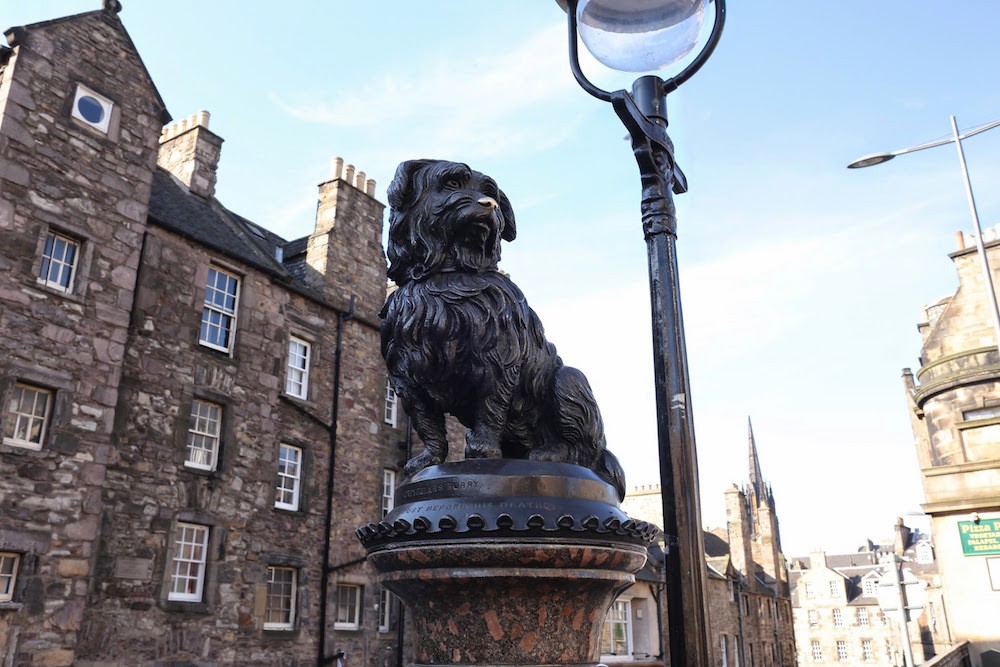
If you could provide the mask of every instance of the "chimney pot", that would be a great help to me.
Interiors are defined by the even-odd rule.
[[[965,241],[965,237],[963,231],[955,231],[955,237],[957,246],[957,250],[961,251],[966,248]]]
[[[374,197],[375,193],[376,185],[376,181],[373,179],[368,179],[365,185],[364,192],[370,196]]]
[[[349,183],[353,183],[355,170],[354,166],[350,164],[346,164],[344,168],[342,178]]]
[[[332,160],[331,165],[331,169],[330,180],[335,180],[340,178],[343,172],[344,162],[343,158],[336,156]]]
[[[366,179],[365,172],[361,171],[357,171],[355,175],[354,184],[357,189],[364,191],[364,187]]]

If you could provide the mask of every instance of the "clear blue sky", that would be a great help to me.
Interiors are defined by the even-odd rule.
[[[952,113],[964,128],[1000,118],[996,65],[1000,60],[1000,5],[984,0],[797,3],[731,2],[725,37],[704,70],[670,98],[671,130],[691,191],[679,198],[681,270],[705,523],[722,524],[722,491],[746,477],[746,415],[752,415],[765,477],[773,483],[786,553],[797,555],[815,546],[846,550],[890,532],[895,515],[917,509],[923,499],[899,371],[917,365],[919,309],[955,289],[953,232],[970,226],[954,148],[948,146],[904,157],[876,168],[849,172],[844,165],[863,154],[913,145],[947,134]],[[217,195],[227,206],[290,238],[310,233],[316,189],[339,154],[377,180],[380,199],[398,161],[421,156],[463,160],[498,179],[517,211],[519,238],[506,248],[502,265],[519,282],[566,361],[588,373],[604,412],[610,444],[624,462],[631,484],[656,482],[645,249],[638,220],[638,177],[624,131],[609,107],[577,89],[566,64],[563,15],[553,0],[297,2],[125,0],[121,15],[175,119],[204,108],[212,112],[212,128],[225,139]],[[1000,129],[969,141],[967,154],[984,225],[1000,222]],[[15,25],[98,8],[99,0],[0,0],[0,24]],[[584,64],[606,88],[627,86],[632,79]]]

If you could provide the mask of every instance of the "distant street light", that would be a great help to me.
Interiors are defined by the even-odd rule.
[[[556,0],[568,14],[570,66],[577,81],[588,94],[611,104],[629,132],[641,176],[642,194],[641,207],[643,232],[647,245],[651,301],[658,444],[666,556],[665,569],[670,664],[676,667],[709,666],[709,634],[707,625],[706,578],[695,441],[690,405],[690,388],[681,307],[676,250],[677,221],[672,196],[687,191],[686,178],[675,162],[672,143],[667,134],[666,96],[696,73],[709,57],[720,39],[725,15],[725,0],[715,0],[715,16],[712,31],[700,53],[674,77],[666,80],[650,74],[634,81],[631,91],[604,92],[587,79],[579,65],[577,33],[594,56],[606,66],[620,71],[643,72],[658,70],[688,55],[698,43],[708,0]]]
[[[962,140],[1000,126],[1000,120],[994,121],[960,134],[957,125],[955,116],[951,116],[952,137],[930,142],[888,153],[874,154],[863,157],[848,165],[848,168],[853,169],[876,165],[890,160],[897,156],[955,142],[964,180],[965,188],[974,226],[976,243],[981,262],[990,307],[993,317],[995,338],[1000,351],[1000,316],[993,277],[988,262],[983,241],[983,236],[963,149]]]

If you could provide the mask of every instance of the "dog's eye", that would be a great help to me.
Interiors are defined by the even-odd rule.
[[[453,177],[447,179],[444,183],[444,187],[448,189],[458,189],[462,186],[462,182],[457,178]]]

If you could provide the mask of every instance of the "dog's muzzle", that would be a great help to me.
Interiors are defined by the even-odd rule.
[[[494,211],[498,209],[499,205],[497,201],[491,197],[485,196],[478,200],[478,203],[485,206],[489,206]]]

